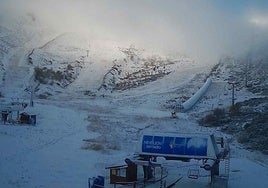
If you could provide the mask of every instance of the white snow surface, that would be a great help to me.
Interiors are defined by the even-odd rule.
[[[187,114],[181,114],[179,119],[171,119],[168,112],[156,108],[154,100],[150,100],[151,95],[139,101],[146,101],[146,109],[143,103],[133,108],[133,104],[140,100],[138,98],[135,102],[131,102],[129,98],[119,99],[115,99],[111,97],[82,100],[74,99],[70,101],[41,101],[36,100],[34,107],[27,107],[29,113],[35,113],[37,116],[37,126],[6,125],[0,124],[0,147],[1,151],[0,160],[0,187],[87,187],[87,178],[92,176],[103,175],[107,176],[108,172],[104,170],[105,167],[114,164],[124,164],[124,158],[133,156],[140,137],[143,131],[158,133],[156,132],[214,133],[217,135],[224,135],[217,131],[206,128],[199,127],[196,123],[188,119]],[[262,154],[251,153],[241,148],[236,143],[231,146],[232,151],[229,187],[234,188],[253,187],[264,188],[268,186],[267,175],[268,177],[267,160]],[[208,179],[204,178],[199,182],[196,180],[189,180],[186,176],[183,181],[177,185],[178,187],[184,185],[188,187],[208,187]],[[103,150],[82,149],[85,143],[82,139],[91,139],[104,146]],[[115,145],[117,149],[110,149]]]
[[[186,95],[190,97],[193,93],[180,93],[182,88],[187,87],[187,83],[198,74],[208,72],[210,67],[195,63],[187,64],[188,60],[178,65],[173,72],[163,78],[134,89],[111,93],[102,93],[92,97],[84,95],[79,91],[88,90],[95,91],[100,85],[104,74],[112,65],[112,60],[123,57],[114,43],[101,41],[95,41],[90,44],[89,56],[85,61],[85,66],[76,80],[60,93],[56,93],[47,100],[34,98],[34,107],[26,107],[25,112],[37,115],[37,122],[36,126],[5,124],[1,121],[0,126],[0,187],[8,188],[19,187],[26,188],[43,187],[47,188],[54,187],[63,188],[74,187],[88,187],[87,181],[89,177],[100,175],[107,176],[108,172],[104,170],[106,166],[114,164],[124,164],[124,159],[134,154],[140,138],[144,132],[165,133],[175,132],[186,133],[211,133],[230,138],[230,135],[225,135],[216,129],[201,127],[191,117],[198,113],[213,109],[213,108],[229,106],[231,102],[231,91],[227,83],[212,79],[211,87],[202,100],[197,103],[195,107],[186,113],[178,113],[178,118],[173,119],[170,112],[165,106],[169,100],[174,99],[181,95]],[[231,159],[229,188],[268,188],[268,160],[266,155],[248,151],[233,141],[231,148]],[[32,69],[31,65],[27,64],[27,57],[32,46],[28,42],[26,47],[14,47],[5,54],[1,61],[4,68],[6,81],[0,83],[1,91],[4,95],[0,102],[3,104],[22,97],[24,101],[28,101],[29,94],[24,91],[25,87],[31,81]],[[177,184],[177,187],[210,187],[207,179],[201,181],[187,179],[186,176],[182,182]],[[241,90],[236,92],[236,100],[241,101],[255,96],[245,91]],[[199,79],[194,88],[187,88],[196,92],[201,85]]]

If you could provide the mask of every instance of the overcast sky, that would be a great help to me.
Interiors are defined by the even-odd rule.
[[[255,46],[262,44],[267,43],[268,29],[268,0],[0,0],[1,21],[3,26],[10,16],[13,18],[29,12],[35,15],[38,20],[43,23],[64,32],[75,31],[90,33],[92,37],[103,39],[110,39],[125,42],[140,47],[168,51],[179,51],[202,61],[214,61],[220,56],[224,54],[240,54]]]

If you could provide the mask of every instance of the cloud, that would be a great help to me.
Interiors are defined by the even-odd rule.
[[[153,49],[166,52],[169,51],[178,51],[187,54],[192,57],[197,61],[201,61],[205,63],[215,63],[220,56],[226,54],[241,54],[248,50],[251,42],[253,29],[257,33],[258,28],[254,26],[249,21],[249,16],[253,11],[246,12],[240,11],[238,15],[229,12],[222,9],[210,1],[195,1],[191,0],[187,1],[175,0],[166,1],[158,0],[137,0],[133,1],[119,0],[44,0],[2,0],[0,4],[0,10],[5,12],[5,17],[14,17],[25,12],[31,12],[43,23],[62,32],[77,31],[90,34],[90,36],[105,40],[108,39],[123,42],[126,44],[133,44],[139,47]],[[266,19],[261,19],[256,17],[253,22],[258,23],[266,23]],[[262,39],[263,31],[258,37]],[[259,12],[255,8],[254,13]]]
[[[256,16],[254,17],[253,17],[249,20],[254,24],[255,24],[260,27],[268,27],[268,16]]]

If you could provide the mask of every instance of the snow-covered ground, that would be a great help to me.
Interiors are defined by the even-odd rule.
[[[187,114],[180,114],[180,119],[172,119],[169,112],[164,110],[158,109],[155,100],[151,100],[152,96],[148,96],[140,100],[147,102],[133,106],[130,97],[118,100],[112,97],[106,98],[99,98],[84,100],[60,101],[36,101],[34,106],[25,111],[37,114],[37,126],[6,125],[0,124],[0,146],[1,150],[0,161],[0,172],[1,176],[0,181],[1,187],[87,187],[87,178],[98,175],[107,175],[104,169],[106,166],[114,164],[122,164],[125,158],[130,156],[135,152],[138,140],[142,133],[150,131],[155,132],[199,132],[209,132],[218,135],[222,135],[221,133],[211,129],[199,127],[196,123],[188,119]],[[236,144],[232,144],[231,165],[230,172],[229,187],[234,188],[253,187],[264,188],[268,186],[267,175],[268,177],[267,162],[266,156],[259,155],[245,151]],[[208,178],[203,179],[200,184],[197,180],[190,180],[185,176],[183,180],[178,186],[183,185],[190,187],[208,187]],[[102,146],[100,149],[90,149],[83,140],[89,140]]]
[[[115,59],[124,58],[118,50],[118,43],[106,43],[102,41],[93,41],[90,45],[89,56],[85,58],[85,64],[78,76],[69,86],[55,93],[47,99],[34,98],[34,107],[26,107],[25,112],[37,115],[37,125],[33,126],[0,123],[0,187],[10,188],[15,187],[88,187],[88,177],[107,174],[105,167],[114,164],[122,164],[126,157],[131,157],[135,152],[141,135],[146,132],[163,133],[173,132],[194,133],[211,133],[230,138],[230,135],[225,135],[215,128],[200,127],[193,117],[197,114],[218,107],[230,106],[231,101],[231,90],[227,83],[214,79],[209,91],[201,101],[191,110],[186,113],[177,113],[178,118],[171,118],[171,109],[167,106],[181,102],[180,97],[189,97],[200,88],[206,75],[210,71],[210,66],[192,62],[188,64],[183,61],[175,66],[171,73],[160,79],[129,90],[112,92],[108,91],[97,92],[97,88],[101,85],[103,76],[112,66]],[[29,94],[23,90],[32,81],[33,67],[29,63],[27,57],[33,48],[39,48],[44,42],[27,43],[26,47],[15,47],[10,50],[1,61],[3,65],[6,79],[0,85],[2,93],[1,104],[7,103],[16,98],[23,98],[24,102],[28,100]],[[231,154],[229,188],[242,188],[246,187],[263,188],[268,187],[268,161],[266,155],[247,151],[234,141],[231,145]],[[176,187],[209,187],[208,179],[198,180],[191,180],[184,176],[182,183],[178,183]],[[247,91],[241,90],[236,92],[238,102],[255,96]],[[96,95],[88,96],[81,92],[88,90],[93,91]],[[83,55],[87,53],[84,48]],[[54,49],[48,49],[52,53]],[[56,56],[62,60],[66,59]],[[56,87],[52,86],[50,90]]]

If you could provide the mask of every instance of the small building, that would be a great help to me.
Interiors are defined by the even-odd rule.
[[[209,178],[208,184],[209,184],[214,188],[218,187],[227,188],[229,176],[230,154],[229,156],[230,151],[228,142],[224,142],[223,137],[215,138],[213,134],[201,134],[163,133],[154,134],[152,133],[147,133],[142,136],[136,153],[131,159],[127,158],[124,165],[115,165],[105,168],[110,171],[109,178],[109,183],[114,185],[115,188],[118,185],[136,188],[137,187],[165,187],[172,187],[183,180],[184,175],[190,179]],[[99,176],[96,178],[89,178],[89,187],[104,187],[104,181],[105,177]],[[224,169],[220,168],[220,163],[222,168],[224,164]]]
[[[6,122],[13,123],[17,122],[17,121],[19,118],[19,112],[23,110],[26,106],[25,107],[24,103],[12,103],[8,104],[0,104],[1,118],[1,119],[4,123],[5,124]],[[15,112],[17,115],[17,117],[14,121],[12,117]]]
[[[147,134],[142,136],[137,153],[141,156],[159,156],[164,157],[167,159],[188,160],[189,159],[208,159],[217,160],[217,155],[218,157],[219,151],[217,145],[216,140],[213,135],[191,134],[171,134],[159,135]]]
[[[19,123],[25,124],[36,125],[36,115],[31,115],[25,112],[23,112],[22,114],[21,112],[19,119]]]

